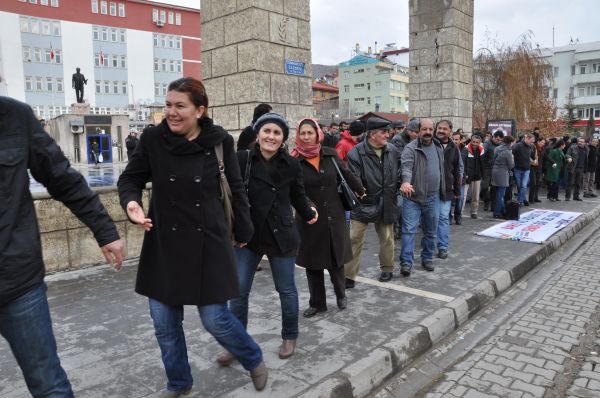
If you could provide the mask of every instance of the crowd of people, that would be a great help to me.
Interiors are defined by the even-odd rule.
[[[434,258],[447,259],[450,248],[450,224],[462,224],[462,212],[470,202],[470,217],[477,220],[482,211],[492,211],[494,217],[505,217],[505,202],[518,202],[522,207],[539,201],[540,186],[547,185],[548,201],[559,200],[559,187],[564,186],[566,200],[595,196],[598,139],[544,139],[537,130],[516,139],[501,132],[466,135],[448,120],[412,119],[406,124],[377,118],[323,126],[310,117],[298,121],[294,145],[286,144],[291,131],[287,120],[266,104],[256,106],[251,124],[243,130],[234,149],[234,138],[207,116],[208,97],[201,81],[184,77],[169,84],[163,123],[145,129],[140,138],[130,137],[129,163],[117,182],[120,201],[129,219],[145,230],[134,291],[146,297],[168,383],[161,397],[172,398],[189,394],[193,384],[183,326],[184,305],[196,305],[203,326],[225,350],[215,360],[222,367],[238,361],[249,373],[256,390],[264,390],[269,376],[261,348],[248,332],[251,289],[261,260],[266,256],[281,307],[281,344],[277,355],[284,360],[294,355],[299,334],[299,298],[294,276],[296,264],[305,269],[310,298],[302,316],[311,317],[328,310],[325,287],[325,270],[333,284],[338,310],[344,310],[349,304],[345,291],[356,286],[368,224],[373,224],[379,243],[379,282],[392,281],[396,267],[394,256],[395,239],[402,241],[398,269],[404,278],[413,273],[417,230],[422,232],[420,259],[422,270],[434,272]],[[16,220],[0,231],[14,254],[0,270],[11,278],[0,280],[0,333],[9,341],[33,396],[72,396],[71,387],[58,359],[47,306],[41,256],[35,227],[28,232],[29,242],[37,242],[33,251],[20,244],[21,231]],[[30,197],[25,196],[27,168],[92,229],[108,260],[120,268],[124,250],[112,221],[93,192],[70,166],[54,142],[32,120],[34,115],[26,105],[4,99],[0,104],[20,116],[10,129],[24,134],[25,150],[13,150],[19,173],[2,179],[23,193],[11,196],[12,215],[29,214],[28,224],[36,224]],[[34,319],[24,320],[19,311],[35,299],[40,307]],[[142,194],[147,182],[153,182],[149,208],[143,209]],[[352,206],[343,196],[343,184],[357,196],[358,203]],[[44,325],[36,335],[29,330],[35,321]],[[38,353],[34,361],[27,349]]]

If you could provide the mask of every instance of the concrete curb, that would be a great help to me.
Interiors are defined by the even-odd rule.
[[[338,374],[325,379],[299,396],[305,398],[343,398],[350,397],[361,398],[366,396],[377,388],[387,378],[397,373],[411,362],[461,326],[502,293],[515,284],[525,275],[540,263],[554,253],[578,232],[600,216],[600,205],[590,212],[580,216],[576,220],[545,243],[534,253],[508,270],[501,270],[483,280],[470,291],[462,294],[452,301],[420,321],[418,325],[375,349],[367,356],[341,370]]]

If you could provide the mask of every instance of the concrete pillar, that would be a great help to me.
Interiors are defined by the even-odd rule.
[[[465,132],[470,132],[472,128],[473,64],[473,20],[474,0],[409,0],[409,11],[410,34],[409,43],[409,60],[410,72],[409,79],[410,115],[417,117],[431,117],[435,120],[442,118],[452,120],[454,129],[463,128]]]
[[[202,73],[209,99],[209,113],[214,120],[234,135],[251,123],[254,106],[262,102],[271,104],[276,112],[283,114],[294,128],[299,119],[313,115],[312,100],[310,13],[309,0],[202,0]],[[298,75],[288,69],[286,74],[286,60],[304,63],[304,73]]]

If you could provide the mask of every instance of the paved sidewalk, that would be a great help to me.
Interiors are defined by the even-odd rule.
[[[487,217],[477,220],[465,219],[462,226],[452,226],[450,253],[448,260],[435,260],[436,272],[426,272],[417,265],[410,278],[395,277],[388,285],[376,282],[379,273],[377,255],[378,247],[374,231],[370,228],[362,259],[361,280],[354,289],[348,291],[348,310],[337,311],[332,288],[327,281],[329,312],[309,319],[301,318],[297,354],[285,362],[277,357],[281,323],[279,302],[268,267],[256,276],[251,297],[249,330],[262,347],[271,374],[266,391],[255,393],[247,374],[238,364],[228,368],[219,368],[213,361],[222,349],[201,327],[197,314],[192,307],[186,308],[185,328],[190,360],[195,383],[191,397],[227,396],[232,397],[262,396],[267,397],[364,396],[402,365],[452,331],[476,311],[459,298],[473,293],[475,298],[468,303],[481,305],[514,282],[508,270],[517,266],[516,276],[549,253],[549,246],[485,238],[473,234],[494,224],[496,220]],[[136,269],[134,261],[119,274],[103,267],[48,276],[49,298],[60,355],[77,397],[155,397],[165,384],[165,377],[148,310],[147,299],[133,292]],[[0,341],[0,398],[12,398],[28,396],[19,370],[5,342]],[[560,209],[590,213],[600,204],[600,200],[587,200],[580,203],[543,203],[539,208]],[[303,270],[297,270],[296,280],[300,295],[300,311],[308,307],[308,291]],[[552,248],[575,233],[574,227],[555,239]],[[395,242],[398,256],[400,241]],[[500,272],[502,279],[492,279]],[[465,307],[451,307],[463,302]]]
[[[425,397],[432,398],[479,397],[507,397],[524,398],[528,397],[561,396],[564,392],[556,392],[555,388],[561,389],[564,378],[575,366],[580,368],[572,386],[567,390],[566,395],[576,397],[600,397],[600,365],[597,351],[588,351],[583,365],[577,363],[573,349],[582,343],[581,339],[591,332],[598,346],[597,325],[593,324],[590,331],[589,323],[600,313],[600,236],[596,235],[566,261],[559,275],[553,277],[542,295],[513,317],[509,323],[458,364],[445,373],[445,379],[433,387]]]

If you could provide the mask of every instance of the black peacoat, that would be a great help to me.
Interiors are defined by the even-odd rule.
[[[302,170],[298,160],[292,157],[283,149],[271,159],[272,170],[270,174],[264,159],[260,156],[258,145],[255,149],[238,152],[239,167],[245,180],[245,172],[248,159],[250,160],[250,175],[248,179],[248,197],[250,205],[251,217],[255,232],[247,247],[257,253],[278,256],[296,256],[299,244],[299,236],[292,210],[292,206],[305,222],[313,218],[315,214],[311,207],[312,205],[306,195],[302,180]]]
[[[365,191],[361,183],[342,163],[333,148],[322,146],[320,153],[319,171],[305,159],[301,158],[301,163],[303,170],[303,180],[307,196],[316,206],[319,216],[317,223],[310,225],[299,220],[298,225],[301,241],[296,263],[301,266],[313,270],[320,270],[341,267],[352,259],[352,253],[349,232],[345,217],[345,211],[337,188],[339,180],[338,174],[333,162],[335,161],[352,190],[361,194]]]
[[[201,131],[200,136],[192,141],[171,132],[165,120],[159,125],[145,130],[138,146],[118,182],[118,187],[121,205],[125,209],[130,200],[141,204],[142,191],[147,181],[152,181],[152,194],[148,216],[153,221],[153,228],[145,233],[136,284],[136,292],[170,305],[202,305],[220,303],[239,296],[239,286],[232,245],[229,237],[222,203],[219,198],[220,193],[219,174],[214,146],[222,142],[226,175],[233,194],[232,203],[235,217],[234,228],[235,241],[248,243],[253,233],[248,204],[235,153],[233,139],[222,127],[214,125],[210,118],[204,117],[199,120]]]

